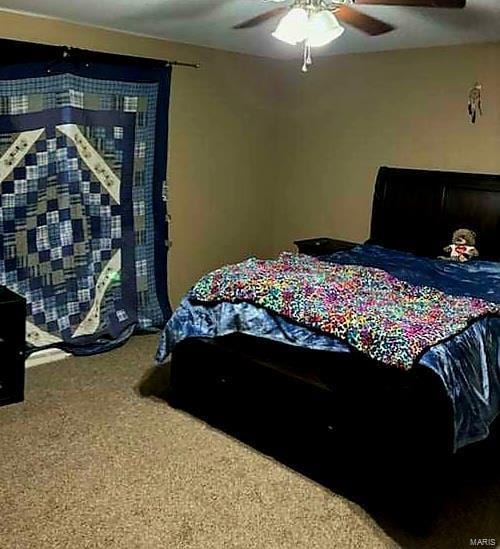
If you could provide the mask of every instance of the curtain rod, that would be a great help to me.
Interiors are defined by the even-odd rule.
[[[166,65],[169,66],[176,66],[187,67],[191,68],[198,69],[202,66],[201,65],[200,63],[192,63],[176,61],[166,61]]]
[[[166,66],[177,66],[198,69],[200,69],[201,65],[200,63],[195,63],[185,62],[174,60],[168,60],[152,59],[139,56],[124,55],[112,53],[104,52],[96,52],[91,50],[83,49],[65,45],[66,46],[62,46],[63,50],[63,57],[68,57],[72,51],[84,51],[90,54],[116,55],[120,57],[132,58],[139,60],[151,60],[160,63],[164,62]]]
[[[140,63],[149,63],[158,66],[175,66],[199,69],[202,64],[172,60],[154,59],[140,56],[91,50],[62,44],[50,44],[38,43],[0,38],[0,44],[5,50],[9,52],[11,59],[22,55],[24,60],[26,55],[30,56],[39,60],[43,60],[51,55],[58,50],[62,50],[62,56],[65,58],[73,54],[82,54],[87,55],[92,58],[105,58]]]

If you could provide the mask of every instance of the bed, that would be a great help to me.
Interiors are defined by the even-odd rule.
[[[199,331],[185,326],[191,321],[179,313],[185,337],[172,338],[172,325],[164,332],[158,354],[160,363],[172,352],[167,400],[327,484],[345,488],[351,496],[384,493],[399,511],[418,508],[420,516],[430,516],[438,501],[449,460],[459,448],[486,438],[500,407],[500,320],[492,313],[473,320],[461,334],[462,340],[449,338],[447,349],[431,349],[437,357],[435,363],[424,353],[410,369],[395,368],[337,341],[332,348],[330,335],[307,332],[271,315],[265,322],[278,322],[279,328],[252,330],[262,319],[252,308],[234,315],[225,330]],[[368,265],[394,271],[395,276],[408,276],[413,283],[425,281],[430,269],[442,270],[436,286],[455,276],[460,266],[434,262],[457,227],[468,227],[477,232],[481,261],[469,268],[476,287],[483,299],[500,300],[494,290],[500,282],[500,176],[383,167],[379,170],[374,192],[370,237],[365,246],[321,257],[323,263]],[[465,345],[477,358],[477,367],[462,353]],[[423,279],[412,280],[422,270]],[[476,384],[472,383],[468,375],[475,375]],[[435,366],[445,354],[441,367]],[[233,304],[244,308],[249,304]]]

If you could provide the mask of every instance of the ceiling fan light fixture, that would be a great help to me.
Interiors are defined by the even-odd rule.
[[[294,45],[307,39],[308,25],[308,15],[305,9],[301,8],[293,8],[281,19],[276,29],[272,34],[273,37],[283,42]]]
[[[309,46],[315,48],[325,46],[341,36],[345,29],[340,24],[335,16],[327,10],[313,12],[309,18],[307,28],[307,35],[306,39]]]

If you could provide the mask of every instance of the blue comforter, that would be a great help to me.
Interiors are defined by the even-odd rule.
[[[454,408],[455,438],[455,449],[482,439],[488,435],[490,425],[500,410],[500,317],[487,317],[473,323],[469,328],[447,341],[432,347],[420,358],[420,363],[432,369],[442,380]],[[314,349],[342,352],[350,352],[350,348],[340,340],[292,323],[283,318],[247,303],[224,303],[208,306],[190,303],[189,292],[168,323],[162,335],[157,354],[157,362],[163,362],[178,342],[188,337],[216,337],[238,332]],[[452,295],[473,296],[500,303],[500,263],[479,261],[463,264],[418,257],[408,253],[385,249],[378,246],[363,245],[352,250],[321,257],[325,261],[342,264],[354,264],[380,268],[409,283],[434,287]]]

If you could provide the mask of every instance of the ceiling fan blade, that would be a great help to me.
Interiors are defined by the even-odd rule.
[[[384,34],[395,29],[393,26],[373,17],[355,10],[347,6],[340,6],[334,13],[335,16],[342,21],[370,35],[374,36]]]
[[[391,5],[395,6],[418,7],[455,8],[461,9],[465,7],[466,3],[466,0],[354,0],[354,4],[365,5]]]
[[[282,6],[269,11],[259,15],[255,17],[245,21],[233,27],[235,29],[244,29],[254,27],[260,25],[268,20],[288,11],[290,9],[289,6]]]

